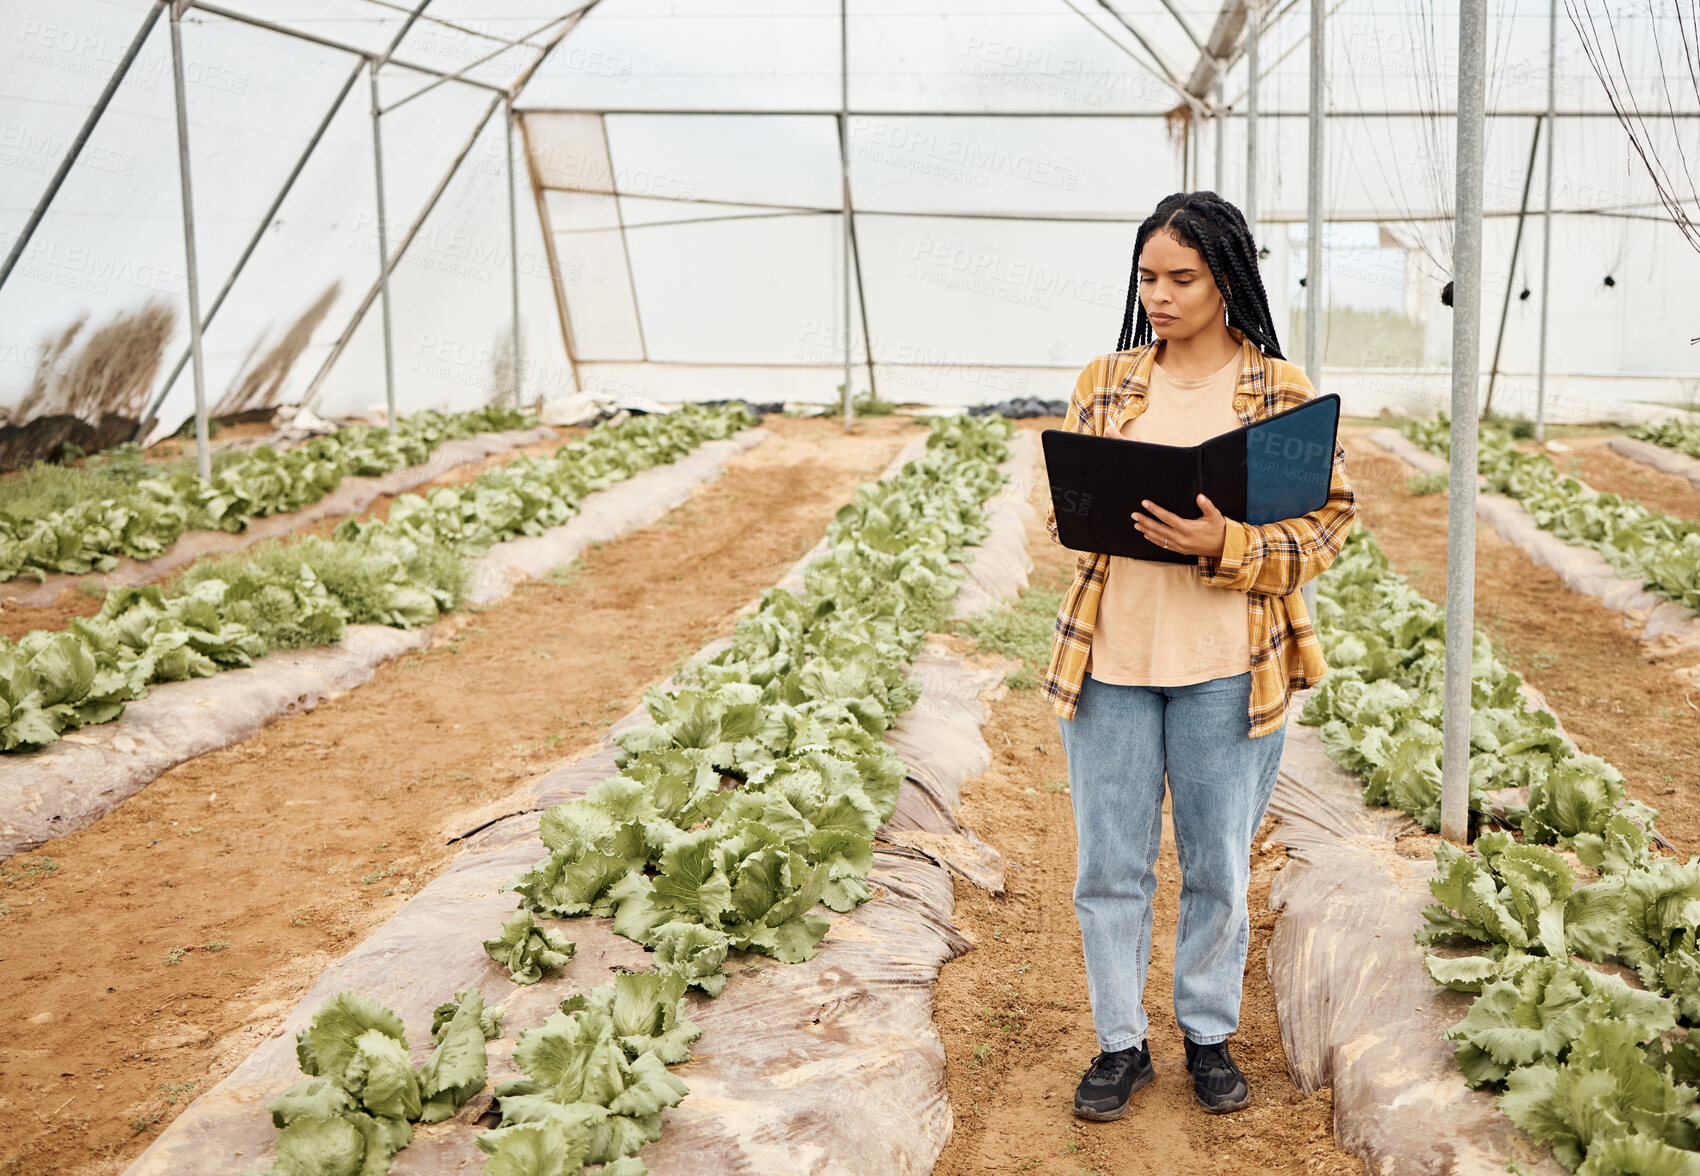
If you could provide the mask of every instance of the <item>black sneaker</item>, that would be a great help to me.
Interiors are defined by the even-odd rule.
[[[1251,1102],[1251,1093],[1246,1079],[1232,1059],[1226,1042],[1204,1045],[1185,1039],[1186,1065],[1193,1078],[1196,1102],[1206,1111],[1213,1114],[1225,1114],[1245,1108]]]
[[[1154,1070],[1147,1045],[1095,1055],[1089,1070],[1078,1085],[1074,1098],[1073,1112],[1076,1116],[1090,1120],[1107,1121],[1118,1119],[1125,1113],[1131,1094],[1148,1084],[1154,1079]]]

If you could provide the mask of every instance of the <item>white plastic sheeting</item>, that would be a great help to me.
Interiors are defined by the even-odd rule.
[[[1083,363],[1110,346],[1119,325],[1134,225],[1163,194],[1196,184],[1244,199],[1246,67],[1236,49],[1222,87],[1227,116],[1212,119],[1213,90],[1188,120],[1181,92],[1222,9],[1221,0],[844,0],[721,0],[709,7],[643,0],[228,0],[229,17],[195,6],[182,18],[203,311],[208,312],[258,230],[258,243],[206,331],[207,400],[215,407],[316,399],[323,411],[357,411],[384,399],[370,93],[360,74],[275,215],[261,224],[279,188],[366,53],[382,57],[384,164],[391,252],[397,393],[402,409],[468,406],[512,390],[510,268],[521,276],[518,393],[524,401],[581,389],[663,398],[831,399],[850,351],[853,386],[901,400],[963,405],[1018,395],[1063,396]],[[1385,238],[1379,251],[1328,244],[1332,312],[1394,308],[1420,325],[1420,347],[1345,362],[1398,372],[1446,363],[1451,316],[1435,296],[1449,272],[1456,0],[1331,3],[1327,214]],[[79,354],[43,370],[44,344],[83,317],[87,334],[157,299],[174,321],[142,400],[165,394],[157,432],[189,414],[186,294],[166,18],[161,18],[0,292],[0,408],[18,410],[39,380],[74,384]],[[1586,380],[1581,416],[1637,399],[1679,400],[1700,389],[1679,308],[1700,301],[1700,271],[1670,225],[1567,20],[1559,32],[1554,308],[1553,377]],[[150,5],[149,0],[17,0],[0,10],[0,251],[9,251]],[[1485,317],[1496,334],[1500,293],[1513,289],[1500,368],[1522,378],[1535,367],[1539,279],[1538,223],[1530,222],[1516,266],[1509,259],[1535,117],[1545,107],[1545,12],[1491,4]],[[1260,234],[1279,333],[1292,334],[1304,249],[1287,228],[1303,220],[1307,10],[1292,1],[1272,8],[1263,48]],[[1683,104],[1691,81],[1657,56],[1662,16],[1616,20],[1633,102],[1677,114],[1647,122],[1655,151],[1700,157],[1700,119]],[[504,89],[517,105],[518,249],[509,256]],[[843,150],[857,249],[846,281]],[[1340,388],[1372,412],[1387,396],[1363,398],[1355,375]]]

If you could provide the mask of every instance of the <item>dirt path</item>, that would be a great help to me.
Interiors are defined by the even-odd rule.
[[[1564,442],[1571,450],[1547,453],[1559,470],[1581,479],[1595,489],[1638,500],[1644,506],[1684,519],[1700,519],[1700,494],[1685,477],[1664,472],[1620,454],[1610,448],[1608,438],[1574,438]]]
[[[1510,664],[1541,692],[1581,749],[1609,760],[1625,774],[1628,794],[1660,809],[1659,827],[1684,855],[1700,851],[1700,693],[1684,687],[1670,670],[1675,663],[1651,658],[1616,613],[1592,598],[1569,591],[1553,571],[1535,564],[1518,548],[1484,527],[1477,532],[1476,623],[1492,637]],[[1431,600],[1445,600],[1447,494],[1410,497],[1403,491],[1411,468],[1359,436],[1347,441],[1352,480],[1359,493],[1360,518],[1375,534],[1397,569]]]
[[[957,1125],[934,1176],[1032,1172],[1056,1176],[1209,1173],[1245,1176],[1255,1173],[1362,1173],[1363,1164],[1333,1145],[1331,1091],[1303,1098],[1289,1080],[1264,958],[1276,916],[1266,908],[1270,880],[1286,858],[1283,849],[1257,841],[1251,898],[1253,929],[1240,1031],[1234,1037],[1235,1055],[1255,1090],[1253,1107],[1231,1116],[1208,1116],[1195,1106],[1169,999],[1180,878],[1171,829],[1165,831],[1147,1000],[1157,1082],[1138,1094],[1128,1115],[1115,1123],[1084,1123],[1070,1114],[1073,1088],[1095,1051],[1079,932],[1071,902],[1076,850],[1069,797],[1060,791],[1068,775],[1054,714],[1037,690],[1012,690],[994,704],[986,733],[995,758],[990,771],[964,787],[961,817],[1003,853],[1008,865],[1006,894],[995,898],[958,879],[955,919],[979,946],[943,968],[935,997],[935,1021],[946,1041],[948,1090]],[[1037,584],[1066,585],[1074,557],[1048,540],[1041,513],[1029,530]]]
[[[226,1073],[277,1025],[320,970],[371,932],[454,855],[442,837],[458,814],[478,808],[582,746],[708,639],[729,631],[733,616],[811,546],[856,485],[875,476],[918,427],[904,418],[872,418],[849,437],[836,422],[772,420],[776,437],[728,463],[726,474],[657,524],[592,551],[564,574],[523,586],[498,607],[455,614],[429,651],[380,668],[372,683],[223,751],[180,765],[99,823],[0,866],[0,1122],[0,1176],[45,1173],[107,1176],[120,1170],[194,1096]]]

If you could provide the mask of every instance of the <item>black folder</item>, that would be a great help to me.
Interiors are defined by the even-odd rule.
[[[1147,499],[1184,518],[1200,517],[1196,496],[1204,493],[1225,517],[1257,525],[1297,517],[1321,508],[1328,498],[1340,410],[1338,395],[1328,394],[1188,448],[1045,429],[1042,439],[1059,537],[1069,549],[1161,562],[1194,563],[1197,557],[1169,550],[1141,536],[1130,517]]]

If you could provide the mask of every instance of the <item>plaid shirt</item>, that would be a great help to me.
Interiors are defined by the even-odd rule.
[[[1275,731],[1284,723],[1293,691],[1315,684],[1328,670],[1298,588],[1327,568],[1342,547],[1356,514],[1355,497],[1345,477],[1345,450],[1336,444],[1328,499],[1320,510],[1294,519],[1256,526],[1228,519],[1222,557],[1198,556],[1198,574],[1204,583],[1247,593],[1252,682],[1248,719],[1252,738]],[[1110,556],[1080,552],[1074,576],[1061,605],[1043,690],[1060,716],[1071,719],[1076,711]],[[1094,358],[1078,376],[1065,427],[1070,431],[1102,436],[1108,419],[1122,426],[1143,412],[1155,356],[1155,344]],[[1238,331],[1230,330],[1241,343],[1241,369],[1233,408],[1246,425],[1297,405],[1315,395],[1302,370],[1287,361],[1268,358]],[[1054,507],[1046,520],[1051,539],[1059,542]]]

